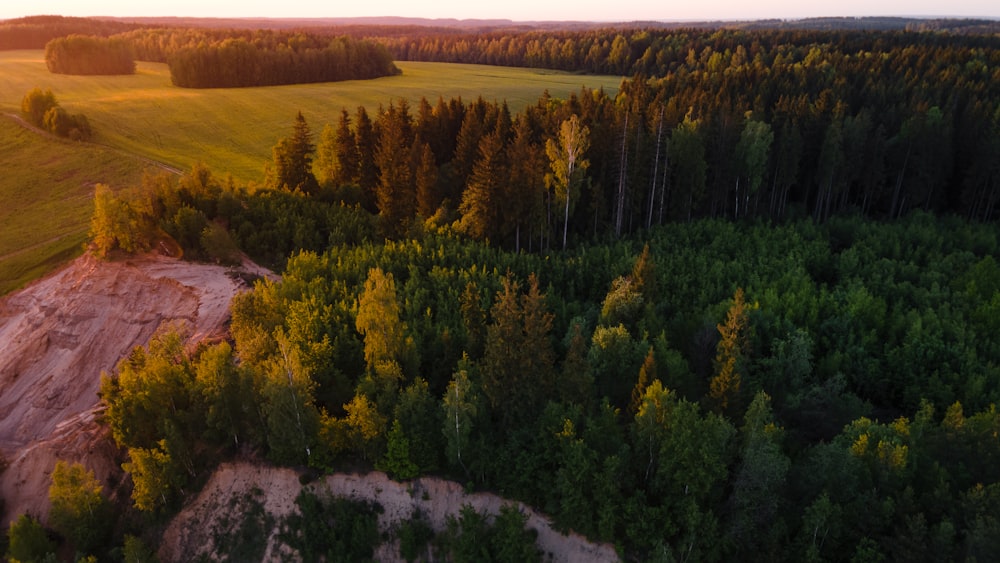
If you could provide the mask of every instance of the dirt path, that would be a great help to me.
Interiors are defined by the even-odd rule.
[[[423,478],[403,483],[393,482],[381,471],[365,474],[333,474],[310,485],[317,493],[377,502],[385,509],[379,518],[380,530],[385,531],[412,517],[418,509],[436,531],[445,529],[448,516],[456,516],[466,503],[481,513],[496,515],[504,504],[513,504],[527,516],[527,526],[538,532],[537,543],[547,558],[560,563],[600,563],[620,560],[611,545],[591,543],[577,534],[565,535],[553,529],[545,516],[520,503],[505,500],[493,494],[483,493],[467,494],[458,483],[435,478]],[[255,488],[264,492],[263,507],[277,520],[295,510],[294,500],[302,487],[294,470],[241,462],[224,464],[217,469],[201,492],[169,525],[164,534],[159,554],[162,561],[190,561],[202,554],[211,555],[213,548],[212,529],[206,523],[216,521],[232,509],[233,504]],[[397,543],[386,543],[376,552],[375,559],[384,563],[400,561]],[[276,540],[276,529],[271,533],[263,560],[276,560],[285,550]]]
[[[0,262],[13,258],[37,248],[56,242],[70,235],[60,235],[19,249],[13,252],[8,253],[4,255],[0,255]]]
[[[176,175],[182,175],[183,171],[168,164],[133,153],[112,145],[103,143],[88,142],[88,144],[108,149],[129,157],[134,158],[151,166],[157,167],[163,170]],[[53,134],[26,121],[22,116],[15,113],[5,113],[4,115],[12,120],[24,128],[51,140],[66,142],[80,142],[78,141],[70,141]]]

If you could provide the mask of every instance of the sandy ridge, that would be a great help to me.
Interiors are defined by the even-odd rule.
[[[118,361],[136,346],[146,344],[157,329],[166,322],[187,325],[192,341],[225,336],[231,298],[246,287],[223,266],[189,263],[153,254],[113,261],[101,261],[87,254],[25,288],[0,299],[0,452],[10,466],[0,477],[0,493],[6,504],[0,525],[23,512],[44,516],[47,512],[48,475],[57,458],[84,462],[100,479],[112,483],[121,478],[116,453],[96,421],[101,371],[112,371]]]
[[[592,544],[578,534],[565,535],[553,529],[548,518],[521,503],[507,500],[490,493],[466,493],[458,483],[430,477],[400,483],[390,480],[382,471],[364,474],[348,473],[333,474],[308,485],[320,494],[377,502],[386,510],[379,517],[380,530],[390,530],[419,510],[435,530],[445,530],[447,516],[457,516],[463,505],[470,504],[479,512],[496,515],[504,504],[513,504],[528,517],[527,526],[538,532],[537,544],[551,561],[570,563],[612,562],[620,560],[610,544]],[[295,510],[294,500],[303,486],[296,470],[242,462],[221,464],[200,492],[171,522],[164,534],[159,553],[161,561],[190,561],[202,554],[210,555],[214,549],[211,526],[205,525],[231,510],[231,501],[239,498],[256,488],[264,492],[262,500],[264,509],[278,521]],[[271,532],[263,561],[277,560],[285,547],[275,540],[276,529]],[[376,560],[384,562],[399,561],[398,546],[387,543],[376,552]]]

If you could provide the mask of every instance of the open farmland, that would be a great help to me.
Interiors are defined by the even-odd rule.
[[[58,139],[27,130],[11,116],[3,114],[0,118],[0,166],[4,171],[0,184],[0,296],[57,267],[82,251],[93,208],[92,198],[96,182],[118,187],[138,182],[148,164],[117,150]]]
[[[396,62],[403,75],[372,80],[242,89],[185,89],[172,86],[167,65],[139,62],[135,76],[71,76],[50,74],[46,68],[42,51],[0,51],[0,108],[5,112],[17,112],[22,96],[34,87],[52,90],[62,106],[69,112],[86,114],[95,132],[94,142],[107,144],[185,169],[200,161],[219,173],[231,173],[238,182],[259,181],[275,141],[289,133],[295,113],[301,111],[315,133],[319,133],[325,123],[335,123],[342,108],[352,112],[362,104],[372,113],[392,101],[406,97],[414,107],[422,96],[435,103],[438,97],[472,99],[507,100],[513,112],[535,102],[547,89],[553,97],[566,97],[584,87],[616,92],[621,77],[582,75],[545,70],[436,63]]]

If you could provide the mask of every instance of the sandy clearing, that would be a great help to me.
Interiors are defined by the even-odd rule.
[[[0,493],[6,504],[0,525],[26,510],[43,517],[47,512],[48,477],[56,458],[81,461],[96,471],[99,479],[114,483],[121,477],[115,453],[95,420],[99,403],[98,393],[101,371],[112,371],[118,361],[136,346],[144,345],[163,323],[183,323],[189,327],[192,342],[225,336],[231,298],[245,286],[229,275],[229,270],[221,266],[190,263],[154,254],[107,262],[85,254],[60,270],[0,300],[0,384],[0,452],[11,467],[0,476]],[[254,273],[263,273],[254,265]]]
[[[379,518],[380,529],[390,530],[419,510],[435,530],[444,530],[448,516],[456,516],[464,504],[472,505],[478,512],[496,515],[504,504],[513,504],[528,517],[527,526],[538,531],[538,545],[552,561],[571,563],[610,562],[619,560],[611,544],[592,544],[578,534],[563,534],[553,529],[545,516],[520,503],[508,501],[489,493],[466,493],[460,484],[436,478],[423,478],[401,483],[390,480],[383,472],[373,472],[365,474],[333,474],[310,484],[317,493],[377,502],[386,510]],[[164,534],[159,553],[162,561],[190,561],[202,554],[211,554],[213,547],[211,528],[206,523],[216,521],[220,515],[228,513],[233,499],[238,499],[255,488],[264,492],[263,507],[278,520],[295,510],[294,501],[302,487],[294,470],[244,462],[222,464],[213,474],[201,492],[171,522]],[[376,552],[376,559],[385,562],[400,561],[396,544],[386,544]],[[276,560],[283,546],[275,540],[276,528],[271,534],[263,561]]]

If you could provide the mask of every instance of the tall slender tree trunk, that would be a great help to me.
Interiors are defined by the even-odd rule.
[[[624,198],[627,170],[627,131],[629,119],[629,113],[627,110],[625,118],[622,136],[622,141],[619,170],[619,181],[616,201],[615,218],[615,232],[616,236],[621,236],[622,217],[624,206]]]
[[[663,224],[666,203],[669,197],[669,190],[670,186],[669,181],[670,174],[669,163],[669,156],[668,151],[664,151],[664,169],[661,189],[660,204],[658,214],[658,224]]]
[[[911,150],[909,146],[908,148],[902,168],[898,174],[893,196],[892,205],[890,209],[890,217],[894,218],[898,217],[901,213],[902,202],[899,201],[899,197],[901,192],[901,188],[905,175]],[[899,204],[899,208],[897,208],[897,204]]]
[[[663,119],[664,108],[661,106],[658,122],[657,133],[656,150],[654,158],[654,167],[649,200],[649,205],[646,226],[647,229],[651,227],[656,196],[656,191],[659,167]]]

